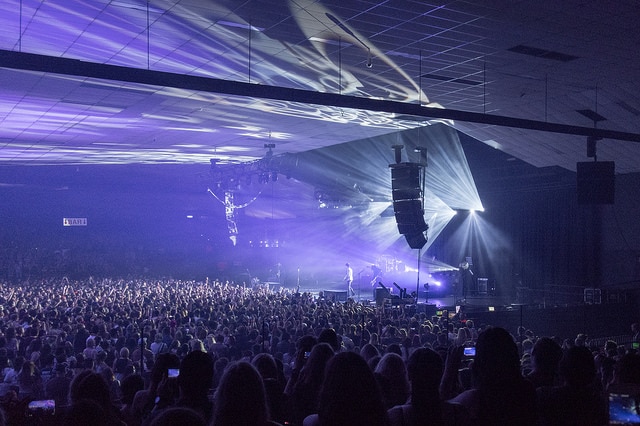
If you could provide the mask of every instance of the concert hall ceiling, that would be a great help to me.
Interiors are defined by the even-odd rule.
[[[575,171],[577,161],[586,161],[587,136],[604,137],[597,145],[598,160],[616,161],[616,173],[640,172],[640,30],[640,9],[636,0],[601,1],[567,0],[414,1],[410,0],[206,0],[4,0],[0,24],[0,165],[184,164],[251,161],[265,156],[265,145],[275,145],[275,153],[299,153],[343,143],[386,135],[391,146],[398,132],[443,121],[481,142],[536,167],[556,166]]]

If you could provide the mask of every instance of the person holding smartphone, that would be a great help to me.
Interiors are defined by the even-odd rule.
[[[531,383],[525,380],[521,374],[519,353],[515,341],[509,332],[499,327],[491,327],[480,333],[475,345],[475,356],[471,365],[474,387],[463,392],[450,401],[461,404],[469,411],[471,424],[522,425],[537,426],[536,390]],[[464,356],[464,348],[461,355]]]

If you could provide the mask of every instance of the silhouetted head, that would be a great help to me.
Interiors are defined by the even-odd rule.
[[[560,362],[559,371],[566,384],[573,387],[584,387],[593,383],[596,377],[596,370],[594,358],[590,350],[583,346],[574,346],[566,351]]]
[[[197,412],[191,409],[184,407],[172,407],[161,411],[157,416],[155,416],[148,426],[180,426],[184,425],[195,426],[206,426],[207,424],[204,418]]]
[[[213,422],[216,426],[257,425],[263,425],[269,420],[269,414],[263,381],[259,373],[250,363],[243,361],[230,363],[225,370],[215,394]]]
[[[408,378],[411,383],[412,389],[412,394],[429,392],[433,393],[438,391],[440,382],[444,371],[443,361],[440,355],[432,349],[426,348],[419,348],[412,353],[407,364],[407,370]]]
[[[178,377],[178,383],[183,396],[203,397],[207,395],[208,391],[212,384],[214,368],[212,359],[209,354],[199,351],[194,351],[187,354],[180,366],[180,373]]]
[[[255,356],[254,356],[251,363],[256,368],[260,375],[264,380],[269,379],[278,380],[278,368],[275,360],[271,354],[265,353],[261,353]]]
[[[380,356],[379,350],[373,345],[371,343],[367,343],[361,348],[360,353],[360,355],[367,361],[372,358],[376,356]]]
[[[517,347],[513,338],[505,329],[498,327],[494,327],[484,330],[478,337],[476,344],[476,355],[472,366],[472,370],[477,381],[478,387],[491,386],[500,386],[506,383],[510,383],[515,379],[521,377],[520,368],[520,361]]]
[[[559,344],[549,337],[542,337],[535,342],[531,353],[533,366],[535,370],[552,373],[557,371],[559,362],[562,357],[562,350]]]
[[[318,338],[318,343],[323,343],[321,342],[328,343],[332,347],[335,352],[339,352],[341,345],[337,334],[334,329],[329,328],[321,331],[321,332]]]
[[[342,426],[367,426],[386,425],[386,413],[378,385],[371,370],[365,361],[360,355],[353,352],[342,352],[335,355],[328,363],[318,405],[318,417],[321,425]]]

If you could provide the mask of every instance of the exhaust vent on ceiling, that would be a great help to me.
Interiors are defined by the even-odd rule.
[[[554,60],[563,62],[567,62],[580,58],[577,56],[566,54],[559,52],[542,49],[524,45],[518,45],[506,50],[513,52],[541,58]]]

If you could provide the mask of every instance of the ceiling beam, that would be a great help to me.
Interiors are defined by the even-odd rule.
[[[427,119],[442,119],[565,134],[577,135],[636,142],[640,142],[640,134],[613,130],[601,129],[488,114],[423,106],[395,101],[374,99],[298,89],[263,85],[198,76],[112,65],[14,51],[0,50],[0,67],[13,69],[34,71],[143,84],[222,94],[346,108],[411,115]]]

